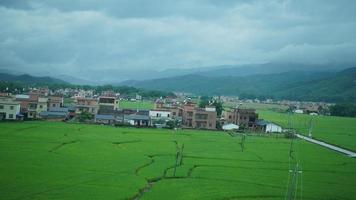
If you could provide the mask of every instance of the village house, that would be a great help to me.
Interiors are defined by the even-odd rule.
[[[194,128],[193,126],[194,116],[194,111],[197,105],[195,103],[191,102],[188,102],[183,105],[182,122],[182,123],[185,127]]]
[[[194,128],[205,129],[216,129],[216,124],[217,114],[214,107],[214,110],[210,109],[212,108],[196,108],[194,111],[193,126]]]
[[[98,102],[96,99],[90,98],[84,98],[80,97],[75,99],[75,113],[78,114],[79,114],[83,112],[87,112],[93,115],[96,115],[98,112],[99,107]]]
[[[116,124],[123,124],[141,127],[144,126],[146,127],[150,125],[150,123],[149,110],[148,110],[128,109],[119,109],[115,111]]]
[[[119,100],[114,96],[101,96],[100,98],[99,96],[98,106],[99,104],[99,109],[98,114],[113,114],[118,108],[119,104]]]
[[[48,108],[56,108],[63,107],[64,101],[63,97],[55,96],[50,96],[48,99]]]
[[[39,98],[38,94],[30,94],[29,97],[27,105],[27,118],[32,119],[36,118],[37,117],[37,113],[38,99]]]
[[[40,118],[39,113],[43,112],[48,110],[48,97],[38,97],[38,99],[36,111],[36,117]]]
[[[257,127],[256,123],[258,119],[258,114],[257,114],[255,109],[249,109],[239,108],[235,108],[235,109],[228,111],[224,111],[223,113],[223,117],[225,121],[225,123],[230,123],[240,126],[238,127],[250,128],[248,129],[253,129]]]
[[[148,127],[150,124],[150,119],[148,115],[136,114],[133,114],[129,115],[124,115],[123,118],[124,122],[128,122],[130,125],[140,127]]]
[[[182,123],[183,127],[189,128],[210,129],[215,130],[216,128],[217,113],[216,112],[215,107],[198,108],[196,104],[197,103],[190,102],[186,102],[183,106]]]
[[[183,109],[178,101],[174,99],[167,98],[165,99],[157,99],[155,102],[155,110],[163,110],[171,112],[171,118],[180,121],[182,121]]]
[[[0,97],[0,120],[15,120],[19,117],[20,111],[20,102],[15,101],[15,98],[13,98],[9,96],[10,97]]]
[[[20,102],[20,112],[23,116],[27,116],[28,110],[28,105],[30,97],[29,95],[23,94],[17,94],[19,95],[15,95],[15,98],[17,102]]]
[[[268,121],[262,120],[258,120],[256,123],[260,130],[266,133],[281,133],[282,131],[282,127],[274,123]]]
[[[154,109],[156,110],[151,110],[149,111],[150,125],[153,126],[162,126],[164,127],[168,121],[172,120],[172,115],[171,111],[167,110],[163,110]]]

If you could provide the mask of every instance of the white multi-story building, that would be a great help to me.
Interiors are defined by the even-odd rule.
[[[7,120],[16,120],[18,114],[20,114],[20,102],[18,102],[14,101],[14,99],[10,97],[1,97],[0,100],[0,120],[6,119]]]

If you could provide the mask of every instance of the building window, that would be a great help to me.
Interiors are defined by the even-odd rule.
[[[14,108],[14,106],[10,106],[10,110],[13,110]]]
[[[9,118],[12,119],[14,118],[13,114],[9,114]]]
[[[55,107],[56,105],[57,104],[52,104],[52,107]]]
[[[4,105],[0,105],[0,109],[4,109]]]

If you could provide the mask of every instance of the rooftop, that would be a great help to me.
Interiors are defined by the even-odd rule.
[[[105,115],[97,114],[96,116],[95,114],[95,119],[110,120],[114,120],[115,119],[114,115]]]

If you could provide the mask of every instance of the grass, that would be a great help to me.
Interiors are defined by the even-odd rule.
[[[312,134],[314,138],[318,139],[340,146],[347,148],[351,150],[356,151],[356,118],[341,117],[331,116],[312,116],[304,114],[292,114],[291,117],[292,126],[300,132],[306,135],[308,134],[309,126],[312,117]],[[258,110],[259,117],[265,119],[272,121],[285,127],[288,127],[288,120],[289,118],[287,113],[281,113],[272,111],[264,110]]]
[[[154,107],[154,103],[149,101],[130,101],[124,100],[119,102],[119,108],[130,109],[153,109]]]
[[[133,199],[137,197],[144,199],[284,199],[289,171],[289,159],[290,140],[282,138],[248,136],[243,153],[240,146],[240,137],[233,137],[221,132],[186,130],[177,131],[152,129],[118,128],[104,126],[47,122],[26,122],[22,123],[0,123],[0,199]],[[303,195],[303,199],[352,199],[356,194],[355,186],[356,182],[356,160],[326,149],[298,140],[294,144],[296,156],[300,162],[303,172],[298,185],[298,195]],[[182,165],[177,168],[176,177],[173,174],[177,148],[184,143]],[[145,189],[145,193],[138,192]]]

